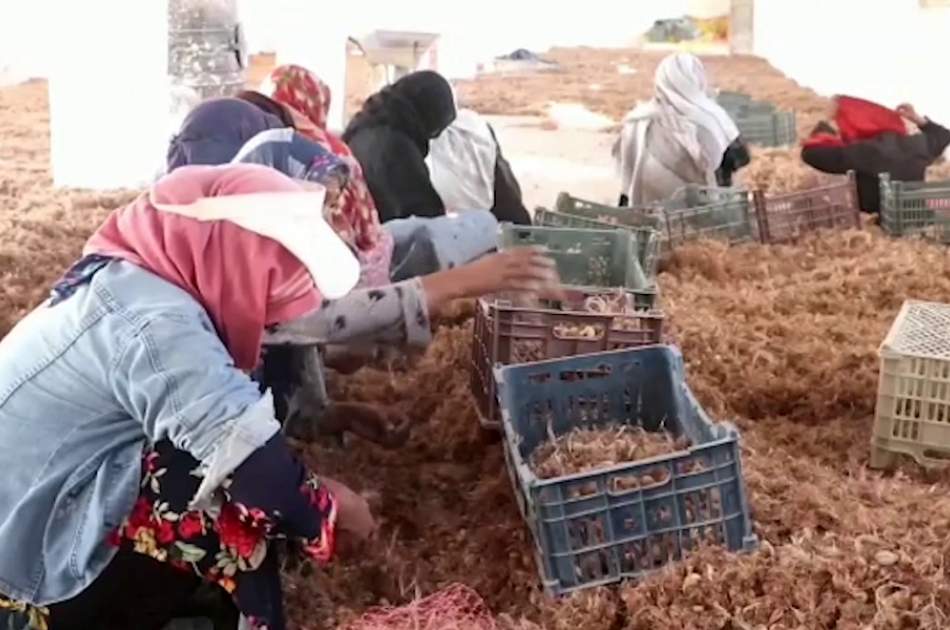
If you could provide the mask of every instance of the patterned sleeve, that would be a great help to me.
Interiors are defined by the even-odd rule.
[[[333,301],[324,301],[319,310],[290,322],[272,327],[268,330],[264,340],[264,344],[313,344],[367,345],[384,344],[424,347],[430,343],[432,336],[431,327],[425,293],[421,281],[417,278],[384,287],[355,290],[343,298]]]
[[[321,563],[329,562],[334,552],[337,517],[337,504],[335,498],[313,473],[309,472],[290,450],[282,436],[276,436],[237,469],[228,485],[226,493],[239,521],[244,524],[240,531],[268,532],[270,538],[290,538],[302,543],[303,551],[307,556]]]

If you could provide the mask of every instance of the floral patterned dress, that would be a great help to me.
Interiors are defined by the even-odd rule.
[[[140,494],[130,515],[108,538],[119,554],[140,554],[178,569],[184,579],[194,581],[194,575],[227,591],[249,625],[260,630],[284,630],[285,624],[276,541],[285,541],[290,547],[319,563],[326,563],[332,557],[337,510],[335,499],[325,486],[296,459],[280,433],[244,461],[217,489],[210,506],[196,510],[190,505],[203,479],[200,462],[166,440],[150,446],[143,452]],[[0,596],[0,630],[56,630],[55,620],[65,606],[36,607]],[[85,257],[54,287],[51,304],[66,299],[108,261],[106,257]],[[116,597],[103,607],[134,611],[139,602]],[[115,613],[98,610],[90,627],[110,627],[100,616]],[[75,605],[92,587],[70,601],[69,611],[84,607]],[[120,585],[92,584],[99,587],[118,590]],[[100,579],[110,580],[108,569]],[[67,624],[76,627],[74,619]]]

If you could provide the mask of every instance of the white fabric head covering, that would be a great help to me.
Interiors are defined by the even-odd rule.
[[[706,73],[701,61],[694,55],[686,53],[676,53],[665,58],[657,69],[655,77],[655,94],[652,104],[654,121],[665,126],[704,170],[717,170],[727,147],[740,136],[736,125],[722,107],[710,96]]]
[[[438,193],[447,209],[454,212],[477,209],[486,210],[494,205],[494,172],[497,156],[497,145],[487,124],[478,114],[470,110],[459,110],[456,120],[435,139],[431,141],[428,162],[433,186]]]
[[[738,129],[728,114],[711,96],[704,67],[698,58],[688,53],[677,53],[667,57],[659,64],[655,76],[655,95],[649,102],[641,103],[626,115],[620,136],[612,149],[621,178],[622,191],[634,201],[635,183],[639,181],[645,160],[651,149],[645,145],[649,125],[655,124],[663,127],[664,135],[681,145],[701,171],[708,173],[710,181],[714,181],[714,172],[720,165],[724,154],[729,145],[740,136]]]
[[[193,218],[200,221],[230,221],[249,231],[273,239],[282,245],[306,267],[323,297],[330,299],[339,299],[348,293],[357,285],[360,274],[360,266],[357,258],[323,218],[318,209],[323,207],[326,192],[324,186],[311,182],[303,192],[258,193],[202,198],[188,205],[163,204],[152,201],[152,205],[157,209]]]

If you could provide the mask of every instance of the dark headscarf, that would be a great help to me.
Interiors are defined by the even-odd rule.
[[[436,137],[456,119],[456,108],[451,87],[447,80],[434,71],[421,71],[407,75],[369,98],[350,122],[343,136],[343,141],[348,142],[358,130],[380,126],[390,126],[408,135],[425,157],[428,153],[430,140]]]
[[[294,123],[293,118],[287,110],[279,103],[273,99],[259,92],[247,90],[238,93],[236,98],[249,102],[256,106],[264,112],[279,118],[286,127],[294,127]]]
[[[166,158],[166,168],[169,173],[183,165],[219,165],[229,163],[246,142],[262,131],[286,126],[280,119],[265,112],[249,102],[235,98],[218,98],[202,102],[190,112],[183,122],[180,131],[171,141]]]

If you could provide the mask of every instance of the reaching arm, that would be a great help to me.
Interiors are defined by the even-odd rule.
[[[432,339],[428,300],[421,279],[412,279],[392,285],[369,289],[359,289],[338,300],[324,302],[320,309],[299,319],[272,328],[265,337],[266,344],[311,344],[370,345],[383,344],[425,347]]]

